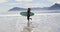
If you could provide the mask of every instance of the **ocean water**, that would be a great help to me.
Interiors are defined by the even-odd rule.
[[[0,15],[4,15],[13,14],[19,14],[21,12],[26,12],[27,10],[15,11],[11,11],[5,10],[1,9],[3,10],[0,9]],[[31,10],[31,12],[38,13],[60,13],[60,10]]]
[[[30,19],[31,25],[33,28],[33,30],[31,31],[36,32],[60,32],[60,13],[43,13],[40,11],[32,11],[35,15],[30,17],[33,19],[31,21]],[[23,31],[23,29],[26,25],[27,24],[27,20],[25,16],[21,16],[20,13],[21,12],[23,11],[8,11],[10,12],[1,13],[0,16],[0,32],[19,32]]]

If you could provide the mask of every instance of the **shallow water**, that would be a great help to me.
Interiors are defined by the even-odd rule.
[[[32,22],[32,24],[31,24],[33,28],[33,30],[31,31],[36,32],[60,32],[60,13],[44,13],[36,12],[32,12],[36,14],[35,15],[30,17],[33,19],[29,22]],[[15,13],[17,12],[11,13],[10,11],[9,14],[1,14],[0,17],[0,32],[21,32],[26,25],[27,24],[27,20],[26,17],[22,16],[19,14],[20,12]]]

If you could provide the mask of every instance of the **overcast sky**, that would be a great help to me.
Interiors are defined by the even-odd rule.
[[[11,1],[13,2],[16,1],[20,2],[21,6],[23,7],[47,7],[53,5],[55,3],[60,3],[60,0],[0,0],[0,3]],[[24,6],[22,6],[22,5],[23,5]]]

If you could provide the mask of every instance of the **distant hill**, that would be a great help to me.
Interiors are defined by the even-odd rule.
[[[34,10],[40,10],[42,8],[38,7],[34,7],[30,9]]]
[[[38,7],[32,8],[32,10],[60,10],[60,4],[56,3],[50,7],[46,7],[42,8]]]
[[[12,8],[8,11],[16,11],[27,10],[25,8],[15,7],[13,8]]]
[[[60,10],[60,4],[56,3],[54,5],[48,8],[50,10]]]
[[[31,10],[60,10],[60,4],[56,3],[50,7],[43,7],[45,8],[35,7],[31,8]],[[16,11],[27,10],[26,8],[14,7],[9,10],[10,11]]]
[[[32,10],[47,10],[49,8],[47,7],[42,8],[38,7],[34,7],[36,8],[32,8]]]

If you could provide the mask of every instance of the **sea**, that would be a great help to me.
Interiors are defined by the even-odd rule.
[[[31,21],[30,19],[30,24],[32,28],[32,32],[60,32],[60,11],[55,10],[57,11],[53,10],[49,11],[51,10],[35,10],[37,11],[33,10],[35,11],[30,11],[34,13],[34,16],[29,17],[33,19]],[[26,16],[23,16],[19,13],[23,12],[27,12],[25,11],[4,11],[0,12],[0,32],[20,32],[24,31],[25,32],[24,29],[27,25],[27,21],[28,23],[27,18]]]

